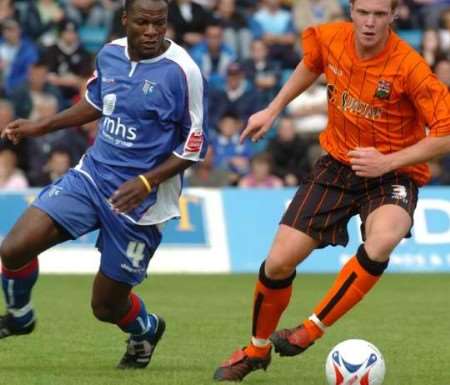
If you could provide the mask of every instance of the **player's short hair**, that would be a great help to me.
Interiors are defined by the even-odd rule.
[[[125,0],[124,3],[124,10],[128,12],[131,9],[132,5],[137,1],[135,0]],[[147,0],[150,1],[162,1],[166,3],[167,5],[169,4],[169,0]]]
[[[399,1],[400,0],[391,0],[391,9],[394,10],[397,8]],[[353,6],[355,1],[356,0],[350,0],[351,5]]]

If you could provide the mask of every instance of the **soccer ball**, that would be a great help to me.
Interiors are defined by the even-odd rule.
[[[327,380],[329,385],[381,385],[384,379],[385,373],[385,363],[381,352],[372,344],[364,340],[358,339],[351,339],[342,342],[335,346],[330,352],[327,358],[325,367]]]

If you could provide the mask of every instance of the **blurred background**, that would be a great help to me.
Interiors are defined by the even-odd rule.
[[[199,66],[209,84],[209,124],[210,146],[205,161],[197,164],[186,173],[184,192],[180,200],[181,221],[169,221],[164,230],[163,244],[151,265],[151,271],[174,272],[256,272],[268,250],[279,219],[293,195],[296,187],[322,153],[317,137],[327,124],[327,93],[323,78],[290,104],[267,136],[257,143],[246,142],[240,144],[238,138],[249,116],[269,103],[302,58],[300,35],[306,27],[313,24],[349,19],[349,0],[172,0],[169,5],[168,37],[185,47]],[[122,0],[0,0],[0,127],[17,118],[39,119],[68,107],[83,97],[86,81],[92,73],[95,54],[104,43],[123,36],[121,22]],[[0,143],[0,241],[18,217],[34,198],[39,189],[62,175],[75,164],[95,139],[96,122],[80,127],[71,127],[37,138],[25,139],[18,147],[6,142]],[[430,162],[432,173],[431,186],[421,190],[412,237],[399,245],[391,259],[390,271],[450,271],[450,156]],[[401,0],[394,27],[398,34],[422,54],[441,80],[450,86],[450,0]],[[46,252],[40,259],[42,272],[95,272],[98,267],[98,254],[95,248],[96,232]],[[347,248],[339,247],[318,251],[302,265],[303,271],[316,272],[336,272],[361,242],[358,217],[349,223],[350,243]]]
[[[193,168],[186,174],[186,185],[194,187],[215,187],[234,186],[239,188],[296,186],[322,152],[318,144],[318,135],[327,123],[327,98],[325,84],[320,81],[291,103],[268,136],[262,142],[238,144],[238,135],[250,115],[268,104],[289,76],[302,57],[300,36],[303,29],[312,24],[348,19],[349,0],[172,0],[170,4],[168,37],[185,47],[199,66],[210,86],[209,120],[211,144],[206,161]],[[123,36],[121,22],[122,0],[0,0],[0,127],[17,118],[39,119],[68,107],[81,98],[87,78],[92,74],[95,54],[105,42]],[[96,123],[73,127],[38,138],[28,139],[16,147],[6,142],[0,142],[0,191],[17,190],[42,186],[57,178],[76,163],[95,138]],[[399,34],[422,54],[441,80],[450,86],[450,0],[401,0],[394,28]],[[430,163],[432,171],[432,185],[450,185],[450,156]]]

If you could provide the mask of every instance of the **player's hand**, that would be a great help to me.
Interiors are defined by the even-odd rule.
[[[127,213],[139,206],[148,195],[149,193],[146,187],[143,183],[139,178],[135,178],[128,181],[121,185],[112,195],[109,200],[109,201],[112,206],[113,210],[119,213]]]
[[[370,178],[374,177],[378,177],[390,171],[390,164],[388,156],[381,153],[373,147],[367,147],[363,148],[359,147],[348,152],[352,169],[357,176]]]
[[[240,138],[240,142],[243,143],[246,138],[250,137],[253,142],[255,142],[262,138],[270,129],[276,117],[273,112],[268,109],[264,109],[254,114],[249,118],[248,123],[246,127],[241,134]]]
[[[33,122],[29,120],[20,119],[12,122],[2,129],[1,130],[1,138],[3,139],[7,138],[8,139],[15,144],[18,144],[22,138],[27,137],[37,136],[42,133],[42,125],[37,122]]]

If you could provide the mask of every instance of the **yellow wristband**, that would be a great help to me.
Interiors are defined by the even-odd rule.
[[[145,186],[147,189],[149,194],[152,190],[152,189],[151,185],[147,179],[144,175],[141,174],[139,175],[138,176]]]

